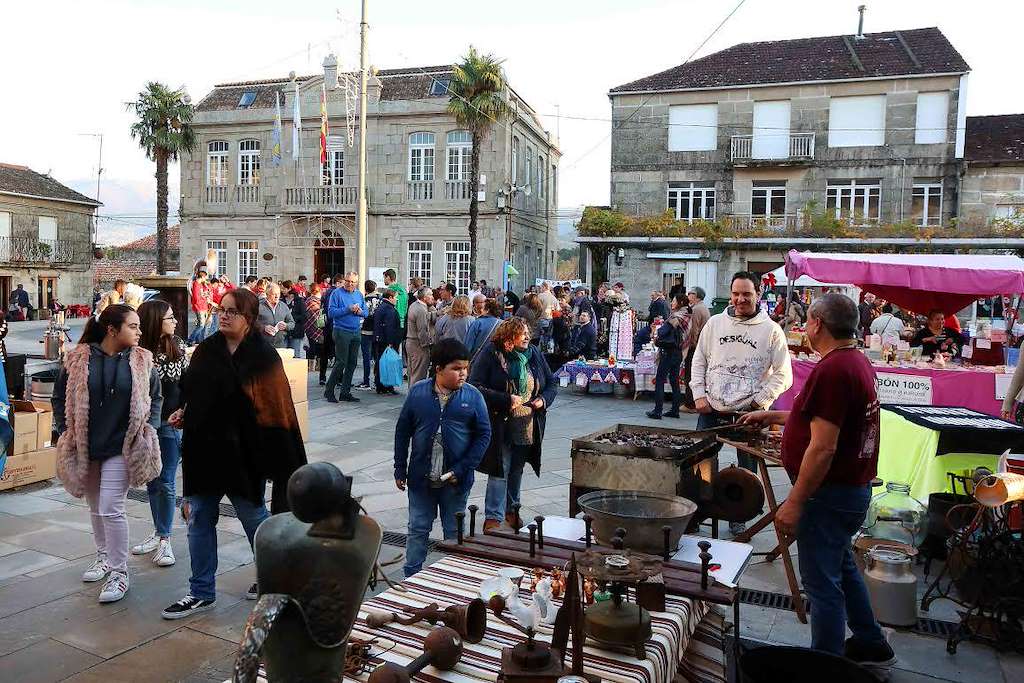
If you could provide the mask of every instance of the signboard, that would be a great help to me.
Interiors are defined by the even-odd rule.
[[[1013,375],[1000,373],[995,375],[995,392],[995,399],[1000,401],[1004,400],[1009,389]]]
[[[932,405],[932,381],[931,377],[915,375],[879,372],[876,375],[876,388],[880,404]]]
[[[387,270],[390,266],[380,267],[371,267],[367,268],[369,273],[367,279],[371,280],[376,283],[378,288],[384,288],[384,271]]]

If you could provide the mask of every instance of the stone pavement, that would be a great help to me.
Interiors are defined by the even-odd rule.
[[[145,556],[131,558],[131,590],[123,601],[108,606],[96,603],[99,585],[81,583],[80,573],[91,564],[94,553],[87,508],[53,481],[0,494],[0,681],[223,681],[229,678],[234,653],[252,603],[243,597],[255,577],[247,541],[236,518],[222,517],[218,526],[220,542],[217,609],[179,622],[162,620],[159,611],[185,593],[189,565],[183,525],[178,518],[172,543],[179,562],[172,568],[155,568]],[[362,392],[360,404],[327,404],[311,374],[309,460],[329,460],[354,477],[354,493],[363,496],[363,506],[388,530],[404,533],[407,519],[405,495],[395,489],[391,471],[393,427],[402,399]],[[578,397],[564,390],[550,410],[541,478],[528,473],[523,480],[523,516],[567,514],[571,438],[619,422],[654,424],[643,415],[651,403],[602,397]],[[956,656],[947,655],[943,639],[896,631],[891,638],[901,662],[891,681],[905,683],[967,680],[993,682],[1024,681],[1024,658],[999,654],[983,645],[962,644]],[[785,644],[808,645],[810,631],[789,611],[742,605],[742,637]],[[742,580],[745,587],[784,594],[786,586],[780,562],[755,561]],[[132,543],[142,539],[153,530],[148,504],[129,500],[128,509]],[[754,538],[757,550],[768,550],[776,544],[770,530]],[[930,616],[953,621],[956,612],[937,602]],[[483,506],[484,481],[477,481],[469,501]],[[693,415],[677,421],[665,420],[663,426],[695,427]],[[782,472],[775,471],[781,497],[788,485]],[[721,457],[724,465],[735,460],[728,448]],[[388,573],[401,574],[397,566]]]

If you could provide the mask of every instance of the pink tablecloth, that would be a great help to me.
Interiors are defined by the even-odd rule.
[[[876,367],[876,373],[886,373],[930,377],[931,383],[932,405],[967,407],[996,417],[1000,414],[1001,404],[995,397],[995,381],[996,373],[985,371],[952,370]],[[793,386],[777,400],[774,407],[778,409],[790,409],[795,399],[815,365],[813,361],[794,360],[792,364],[794,377]],[[900,401],[886,401],[883,396],[883,403]]]

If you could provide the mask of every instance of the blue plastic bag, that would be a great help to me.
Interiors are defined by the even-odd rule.
[[[379,372],[381,384],[386,387],[398,387],[402,385],[403,371],[403,367],[401,357],[392,347],[388,347],[383,353],[379,361]]]

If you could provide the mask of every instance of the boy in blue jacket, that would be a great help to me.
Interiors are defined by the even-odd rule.
[[[427,554],[428,537],[439,510],[444,539],[454,539],[457,534],[455,513],[464,510],[474,479],[474,470],[480,462],[490,442],[491,430],[486,404],[479,390],[467,383],[470,356],[465,346],[456,339],[446,339],[435,344],[431,352],[430,364],[433,375],[411,386],[396,425],[395,437],[394,474],[397,489],[407,491],[409,503],[408,535],[404,573],[407,578],[420,571]]]

